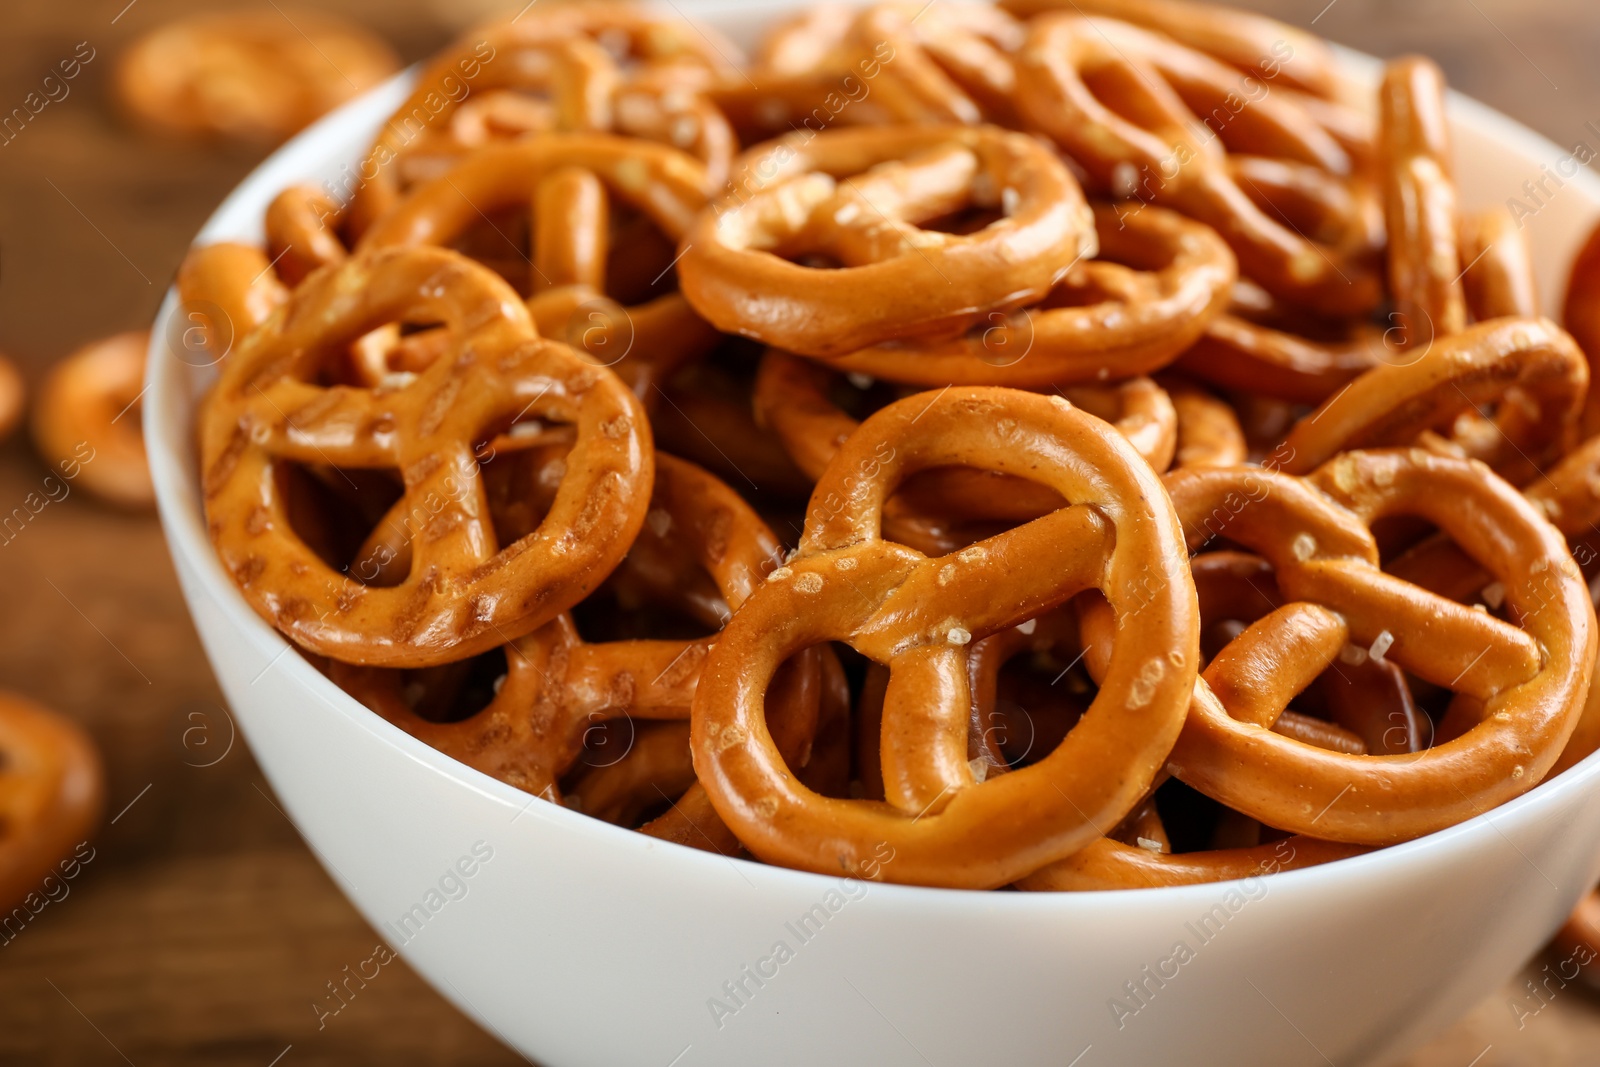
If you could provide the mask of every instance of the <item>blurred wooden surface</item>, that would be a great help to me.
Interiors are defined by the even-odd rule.
[[[0,553],[7,611],[0,615],[0,683],[70,713],[91,729],[109,760],[110,805],[95,859],[70,889],[0,954],[0,1063],[183,1065],[491,1065],[521,1062],[436,996],[402,964],[391,965],[320,1031],[313,1006],[342,968],[369,957],[376,940],[278,810],[242,742],[226,748],[232,730],[176,588],[159,529],[151,517],[117,513],[77,494],[47,510]],[[52,104],[0,153],[0,345],[36,381],[46,364],[87,340],[149,322],[191,234],[261,153],[154,142],[126,128],[107,101],[114,58],[133,36],[181,12],[239,5],[187,0],[7,0],[0,8],[0,111],[8,111],[83,40],[97,53],[62,101]],[[1600,113],[1600,13],[1592,0],[1247,0],[1253,6],[1378,55],[1422,50],[1440,59],[1454,84],[1567,145]],[[1511,1007],[1513,984],[1414,1059],[1414,1067],[1564,1067],[1600,1063],[1600,1007],[1574,986],[1519,1029]],[[458,0],[326,0],[314,6],[346,12],[383,33],[408,60],[423,56],[487,3]],[[0,511],[36,488],[45,472],[23,439],[0,446]]]

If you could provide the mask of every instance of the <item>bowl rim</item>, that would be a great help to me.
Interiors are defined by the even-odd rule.
[[[451,782],[579,834],[635,852],[648,863],[677,862],[706,873],[727,863],[739,864],[743,873],[822,892],[839,877],[726,856],[652,838],[552,803],[530,804],[536,797],[446,756],[364,706],[312,666],[292,643],[255,613],[224,571],[206,533],[197,486],[197,458],[184,453],[189,434],[164,435],[168,413],[178,411],[185,429],[193,422],[185,362],[168,354],[164,345],[179,305],[175,284],[169,286],[153,322],[148,353],[142,425],[163,530],[177,569],[193,574],[232,627],[274,668],[287,671],[292,682],[307,689],[368,738],[428,768]],[[1513,832],[1584,791],[1594,792],[1600,775],[1600,751],[1496,808],[1432,834],[1326,864],[1272,873],[1269,884],[1275,891],[1337,891],[1341,884],[1398,878],[1409,866],[1471,852],[1478,840],[1497,834],[1516,846],[1499,824],[1511,822]],[[399,105],[421,67],[420,62],[329,113],[272,152],[229,192],[199,230],[190,247],[259,230],[260,210],[246,227],[235,218],[250,204],[260,205],[291,181],[305,180],[307,170],[334,159],[354,159],[366,141],[351,142],[342,132],[347,126],[374,125]],[[1106,914],[1106,909],[1210,901],[1252,877],[1187,885],[1049,893],[1008,893],[874,882],[874,893],[906,907],[962,908],[979,899],[991,908]],[[1555,142],[1488,105],[1450,89],[1447,107],[1452,126],[1466,126],[1531,158],[1560,159],[1566,154]],[[1356,78],[1375,80],[1382,63],[1375,57],[1335,44],[1331,45]],[[1600,209],[1600,176],[1584,168],[1569,180],[1581,200]],[[708,21],[736,7],[723,0],[693,9]],[[274,771],[263,761],[261,770],[271,779]],[[195,595],[184,588],[186,608]]]

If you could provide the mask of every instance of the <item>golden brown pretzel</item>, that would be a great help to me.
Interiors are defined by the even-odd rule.
[[[1572,266],[1563,300],[1563,323],[1577,341],[1593,371],[1596,361],[1600,361],[1600,226],[1596,226],[1581,248]],[[1600,433],[1600,387],[1591,390],[1586,399],[1581,437],[1588,438]]]
[[[401,248],[369,252],[310,277],[268,323],[248,336],[228,360],[201,416],[202,472],[208,525],[224,564],[255,609],[297,643],[318,654],[365,665],[427,666],[462,658],[529,633],[584,597],[619,560],[645,516],[654,461],[642,410],[620,381],[557,342],[539,340],[516,293],[487,270],[444,250]],[[390,588],[365,585],[318,558],[294,533],[271,471],[281,462],[399,470],[411,505],[442,498],[411,531],[412,568],[404,580]],[[532,534],[500,547],[489,524],[474,453],[477,443],[527,417],[575,426],[576,440],[547,522]],[[314,384],[329,354],[384,323],[418,319],[444,323],[450,331],[449,353],[412,380],[375,390]]]
[[[163,25],[134,42],[123,54],[115,74],[118,103],[137,121],[161,132],[191,136],[217,135],[252,140],[282,140],[333,108],[377,84],[399,68],[395,55],[380,39],[351,22],[317,11],[294,8],[286,10],[195,14]]]
[[[1248,448],[1241,426],[1231,406],[1211,393],[1187,380],[1168,375],[1157,378],[1157,383],[1170,397],[1175,412],[1177,437],[1172,464],[1177,467],[1230,466],[1245,462]]]
[[[1347,91],[1343,75],[1332,51],[1322,39],[1288,24],[1234,8],[1203,3],[1168,0],[1002,0],[1001,7],[1022,18],[1062,9],[1123,20],[1169,36],[1271,84],[1290,87],[1329,100],[1339,100]]]
[[[51,467],[67,474],[98,497],[125,508],[142,509],[153,506],[155,497],[144,446],[139,403],[143,391],[149,331],[122,333],[85,346],[55,364],[40,386],[32,415],[32,433],[38,451]]]
[[[1111,837],[1101,837],[1071,856],[1017,881],[1016,888],[1030,891],[1096,891],[1190,885],[1255,878],[1282,871],[1302,869],[1368,852],[1365,847],[1297,835],[1279,841],[1252,846],[1179,853],[1123,842]]]
[[[673,242],[680,238],[705,200],[706,175],[699,163],[675,149],[606,135],[549,135],[532,141],[492,145],[477,150],[436,179],[418,186],[364,235],[359,248],[449,244],[482,219],[531,198],[533,231],[528,252],[512,246],[526,261],[531,292],[528,306],[541,333],[585,350],[600,363],[614,367],[644,400],[652,397],[653,387],[684,363],[703,355],[716,341],[716,332],[694,313],[682,295],[671,291],[627,308],[608,295],[607,258],[611,240],[610,207],[615,200],[638,211]]]
[[[544,4],[469,32],[426,67],[410,97],[393,114],[369,151],[351,205],[351,230],[359,235],[396,204],[401,194],[407,157],[426,156],[443,144],[445,161],[496,132],[493,113],[511,111],[508,136],[540,130],[629,132],[619,123],[615,97],[630,67],[640,66],[646,78],[635,87],[642,92],[659,92],[658,107],[679,116],[688,114],[708,126],[719,117],[702,112],[693,92],[711,72],[732,70],[739,51],[713,30],[684,18],[673,18],[634,3],[603,0],[583,3]],[[692,92],[686,105],[665,99],[668,87],[652,80],[659,69]],[[716,166],[719,135],[703,128],[686,145],[707,147],[707,159]],[[512,101],[509,90],[542,90],[550,95],[548,105],[523,95]],[[676,143],[670,123],[666,130],[669,142]],[[467,123],[453,121],[467,111]]]
[[[1478,322],[1500,317],[1535,317],[1541,314],[1531,255],[1525,236],[1512,215],[1503,209],[1491,209],[1462,216],[1460,228],[1460,257],[1464,267],[1462,273],[1467,309]]]
[[[0,440],[7,438],[16,428],[23,417],[26,388],[20,372],[10,359],[0,356]]]
[[[176,281],[184,320],[181,344],[188,359],[213,363],[223,360],[245,336],[262,323],[287,299],[288,292],[259,248],[235,241],[192,247],[180,265]]]
[[[1581,967],[1595,959],[1600,952],[1600,892],[1590,891],[1581,898],[1571,915],[1555,936],[1552,947],[1569,961]],[[1579,971],[1592,990],[1596,984],[1591,974],[1586,970]]]
[[[1219,534],[1266,556],[1289,603],[1248,627],[1211,662],[1169,764],[1173,774],[1228,806],[1281,829],[1352,843],[1386,844],[1442,829],[1520,794],[1545,777],[1579,719],[1597,642],[1586,588],[1560,537],[1517,492],[1476,463],[1419,452],[1394,450],[1341,455],[1305,481],[1253,469],[1177,471],[1166,480],[1192,548]],[[1375,645],[1388,636],[1382,655],[1424,680],[1484,702],[1484,717],[1463,736],[1418,754],[1353,757],[1301,745],[1261,729],[1348,644]],[[1435,523],[1502,582],[1522,630],[1379,571],[1369,525],[1377,519],[1404,513]]]
[[[1295,425],[1285,439],[1285,471],[1306,473],[1343,450],[1410,444],[1424,431],[1449,429],[1461,414],[1479,414],[1480,407],[1516,398],[1496,412],[1491,431],[1472,451],[1514,483],[1527,482],[1549,459],[1566,451],[1574,440],[1588,381],[1588,367],[1572,338],[1546,319],[1500,318],[1477,324],[1451,335],[1437,337],[1408,363],[1387,363],[1368,370]]]
[[[897,337],[964,330],[989,314],[1036,301],[1049,291],[1071,262],[1095,250],[1091,214],[1072,175],[1045,147],[1030,138],[991,127],[906,126],[832,130],[809,137],[793,135],[753,148],[736,163],[731,192],[690,228],[678,267],[681,288],[698,312],[720,329],[813,357],[835,355]],[[971,234],[954,234],[923,228],[923,224],[968,208],[1000,212],[1000,218]],[[822,255],[840,266],[822,270],[796,260]]]
[[[1232,253],[1212,229],[1164,209],[1097,204],[1093,207],[1099,249],[1095,258],[1077,260],[1041,300],[1009,313],[993,312],[965,332],[952,336],[898,338],[825,359],[832,367],[888,380],[926,385],[977,384],[1030,388],[1117,380],[1158,370],[1189,349],[1226,305],[1236,270]]]
[[[332,663],[332,679],[382,716],[440,751],[523,790],[560,801],[559,780],[576,763],[592,733],[617,750],[601,756],[601,766],[620,758],[632,735],[628,723],[606,731],[610,720],[687,719],[691,698],[712,637],[695,640],[643,640],[585,643],[570,616],[565,614],[505,646],[506,674],[489,703],[473,715],[453,721],[431,721],[406,702],[402,671]],[[724,615],[738,606],[781,559],[781,546],[753,511],[729,488],[694,465],[660,454],[648,520],[632,550],[665,548],[683,571],[711,577],[714,610]]]
[[[1138,813],[1138,828],[1122,827],[1071,856],[1031,874],[1017,883],[1019,889],[1038,891],[1075,891],[1151,887],[1244,878],[1314,865],[1366,851],[1358,846],[1339,844],[1301,835],[1278,843],[1250,842],[1175,855],[1155,808],[1153,796]],[[1192,562],[1202,621],[1202,654],[1214,628],[1252,623],[1284,607],[1270,564],[1256,556],[1225,550],[1200,554]],[[1364,740],[1335,724],[1285,710],[1270,727],[1274,732],[1312,746],[1359,755],[1370,750]],[[1098,674],[1114,638],[1114,621],[1102,600],[1081,600],[1079,604],[1090,674]],[[1370,674],[1382,672],[1374,660],[1357,667],[1346,663],[1321,675],[1319,684],[1344,677],[1367,679],[1363,694],[1380,700],[1388,694],[1373,691]],[[1340,721],[1371,714],[1356,701],[1330,701]],[[1377,726],[1403,733],[1409,724],[1402,714],[1396,723]],[[1328,686],[1341,696],[1350,693],[1351,686]],[[1371,746],[1370,751],[1387,751],[1387,747]]]
[[[1014,127],[1015,74],[1009,58],[1024,38],[1020,25],[1007,14],[985,4],[926,5],[892,2],[861,7],[844,4],[818,4],[777,25],[765,38],[749,71],[724,76],[711,94],[743,130],[771,134],[801,127],[817,131],[833,125],[996,122]]]
[[[99,820],[104,800],[104,775],[99,755],[87,734],[72,721],[16,694],[0,694],[0,911],[7,915],[37,893],[41,897],[51,890],[44,883],[76,845],[85,844]],[[8,927],[4,936],[7,942],[17,934]]]
[[[305,184],[286,188],[268,204],[264,220],[267,252],[278,276],[290,287],[297,285],[316,268],[340,262],[348,257],[348,250],[337,229],[340,208],[331,195],[314,185]]]
[[[1236,111],[1223,107],[1227,119],[1213,137],[1202,137],[1194,109],[1209,114],[1228,100],[1238,76],[1202,55],[1124,23],[1053,12],[1036,17],[1018,61],[1018,103],[1026,119],[1051,137],[1088,171],[1096,183],[1120,195],[1171,207],[1215,227],[1229,242],[1239,259],[1240,271],[1282,299],[1338,315],[1366,313],[1378,302],[1380,285],[1371,264],[1370,227],[1362,214],[1346,220],[1336,245],[1309,240],[1260,207],[1232,176],[1218,136],[1238,151],[1314,165],[1341,177],[1351,172],[1351,160],[1335,140],[1291,102],[1269,94]]]
[[[1467,309],[1461,279],[1463,261],[1458,249],[1456,195],[1451,173],[1449,130],[1444,112],[1444,78],[1436,65],[1426,58],[1410,57],[1389,62],[1379,95],[1380,111],[1379,153],[1389,240],[1388,264],[1390,287],[1395,301],[1399,343],[1423,346],[1435,339],[1459,333],[1467,324]]]
[[[1351,338],[1335,341],[1317,340],[1236,314],[1223,314],[1210,323],[1204,335],[1181,356],[1174,368],[1214,385],[1292,403],[1319,404],[1389,355],[1382,332],[1375,327],[1355,327]]]
[[[771,349],[764,355],[756,378],[752,400],[758,424],[774,432],[805,475],[816,481],[860,424],[829,396],[840,384],[840,375],[814,363]],[[1113,424],[1155,470],[1164,471],[1172,464],[1179,432],[1176,409],[1164,390],[1148,378],[1132,378],[1110,386],[1076,386],[1061,392],[1070,402]],[[997,499],[975,509],[997,518],[1028,519],[1059,506],[1059,495],[1035,487],[1030,491],[1023,480],[1000,479],[979,471],[954,468],[939,479],[940,488],[924,484],[917,494],[931,501],[941,498],[971,496],[954,487],[959,483],[1004,485],[1014,502],[993,512]],[[1019,495],[1050,506],[1036,509],[1015,499]],[[930,401],[937,391],[921,393],[907,389],[905,396],[921,395]],[[1207,408],[1204,417],[1218,418],[1216,410]]]
[[[956,387],[933,404],[911,397],[879,411],[852,436],[817,486],[799,553],[746,603],[711,652],[694,702],[692,743],[697,771],[718,812],[750,850],[764,860],[822,872],[864,874],[897,882],[978,888],[1002,885],[1074,851],[1098,834],[1095,825],[1120,821],[1148,787],[1181,723],[1198,659],[1198,624],[1179,531],[1148,465],[1106,424],[1073,410],[1067,401],[1007,390]],[[1102,586],[1124,626],[1098,697],[1064,744],[1038,764],[976,785],[968,760],[967,643],[1046,612],[1083,588]],[[881,757],[889,804],[824,798],[798,785],[772,745],[762,697],[776,665],[798,648],[841,638],[891,671],[884,707]],[[882,502],[904,478],[922,468],[964,464],[1037,478],[1073,505],[951,556],[932,559],[878,539]],[[1153,577],[1154,591],[1135,621],[1129,587],[1136,574]],[[877,476],[849,486],[854,471],[889,449]],[[844,499],[837,509],[820,504],[836,494]]]

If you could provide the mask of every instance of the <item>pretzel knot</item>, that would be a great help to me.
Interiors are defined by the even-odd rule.
[[[872,875],[897,882],[976,888],[1000,886],[1074,851],[1122,818],[1150,786],[1181,726],[1198,661],[1198,611],[1178,528],[1153,471],[1115,430],[1060,399],[993,388],[953,388],[935,401],[911,396],[876,413],[845,444],[816,487],[799,553],[734,616],[708,658],[693,705],[692,744],[696,769],[719,814],[751,851],[767,861],[821,872],[866,874],[864,864],[893,851]],[[1118,637],[1101,691],[1078,725],[1052,754],[1033,766],[978,784],[968,763],[968,643],[1046,612],[1086,588],[1102,588],[1118,619]],[[891,671],[883,709],[881,760],[888,804],[823,797],[799,785],[772,744],[762,696],[776,666],[795,650],[840,639]],[[951,555],[934,558],[880,539],[883,503],[902,481],[918,470],[957,464],[1037,479],[1066,498],[1069,506]],[[836,494],[844,500],[837,509],[818,505]]]
[[[809,356],[835,356],[902,336],[960,332],[989,314],[1041,300],[1076,259],[1092,255],[1096,246],[1092,216],[1074,178],[1046,147],[1028,137],[991,127],[918,126],[846,129],[788,136],[754,149],[737,161],[728,196],[697,220],[684,243],[678,269],[682,290],[701,315],[719,328]],[[972,207],[1001,216],[973,233],[957,234],[923,227]],[[808,260],[836,265],[838,270],[808,265]]]
[[[599,0],[580,4],[544,4],[480,27],[434,58],[419,75],[412,94],[385,123],[363,162],[363,179],[351,203],[351,228],[359,235],[395,206],[407,178],[433,178],[442,163],[485,141],[547,131],[630,133],[691,149],[723,176],[735,145],[725,120],[696,91],[716,71],[729,70],[739,49],[700,24],[661,15],[640,4]]]
[[[364,235],[360,248],[450,244],[489,215],[531,201],[533,231],[527,258],[532,294],[528,305],[540,332],[581,348],[625,377],[641,397],[676,367],[714,346],[717,335],[675,291],[626,308],[606,294],[608,254],[612,249],[610,218],[614,201],[636,210],[670,241],[677,242],[705,201],[708,180],[701,164],[676,149],[605,135],[570,134],[482,147],[436,179],[420,185]]]
[[[1276,828],[1336,841],[1380,845],[1419,837],[1493,808],[1537,784],[1559,757],[1581,711],[1596,651],[1595,619],[1584,582],[1561,537],[1523,497],[1480,464],[1413,449],[1342,454],[1305,480],[1248,468],[1178,471],[1166,480],[1192,549],[1219,533],[1266,558],[1288,603],[1248,627],[1212,660],[1169,765],[1176,776],[1228,806]],[[1359,756],[1313,747],[1269,730],[1298,691],[1331,666],[1350,642],[1370,647],[1414,676],[1481,704],[1480,720],[1461,736],[1417,754]],[[1371,523],[1395,515],[1415,516],[1437,525],[1501,584],[1515,626],[1381,571]]]
[[[231,355],[201,418],[202,474],[208,525],[222,561],[256,611],[310,651],[355,664],[420,667],[470,656],[535,629],[585,596],[617,563],[645,519],[654,456],[642,410],[620,381],[562,344],[538,339],[520,299],[496,275],[456,254],[435,249],[393,249],[364,254],[313,275]],[[281,462],[398,471],[403,480],[412,567],[397,586],[366,585],[322,559],[295,533],[276,468]],[[497,545],[475,457],[477,444],[529,417],[575,426],[576,439],[548,517],[538,530],[504,547]],[[445,324],[444,353],[422,372],[371,389],[319,384],[345,345],[380,326],[397,321]]]
[[[1311,240],[1281,221],[1275,204],[1258,204],[1268,191],[1230,169],[1228,157],[1213,133],[1254,153],[1317,169],[1342,180],[1352,172],[1351,157],[1305,110],[1278,93],[1238,106],[1240,75],[1206,56],[1126,23],[1054,12],[1036,17],[1018,61],[1018,103],[1025,117],[1068,151],[1100,185],[1122,195],[1169,206],[1216,228],[1232,245],[1243,273],[1282,299],[1340,316],[1370,311],[1381,297],[1368,220],[1360,210],[1324,220],[1331,240]],[[1203,124],[1190,105],[1209,116]]]
[[[526,791],[559,801],[558,781],[577,761],[587,740],[619,715],[641,720],[686,720],[700,669],[713,639],[585,642],[566,613],[505,646],[507,674],[490,702],[478,712],[458,721],[432,721],[406,700],[401,672],[334,663],[331,676],[343,688],[394,723],[444,753]],[[723,616],[739,607],[767,571],[777,567],[782,547],[755,513],[732,490],[696,466],[659,454],[649,519],[633,549],[661,555],[666,549],[679,567],[712,578],[712,610]],[[626,740],[610,756],[620,759]]]

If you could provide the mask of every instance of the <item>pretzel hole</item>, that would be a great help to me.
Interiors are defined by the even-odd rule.
[[[1064,649],[1042,649],[1011,659],[1000,669],[994,712],[986,728],[989,740],[1013,770],[1035,764],[1052,754],[1079,721],[1098,691],[1079,656]]]
[[[397,470],[350,470],[321,465],[304,465],[281,459],[273,463],[273,473],[292,530],[327,566],[367,585],[396,584],[404,575],[391,572],[381,551],[361,556],[362,546],[402,496],[402,484]]]
[[[1176,779],[1170,779],[1158,788],[1154,795],[1154,807],[1170,844],[1168,851],[1178,854],[1253,847],[1278,841],[1291,836],[1288,832],[1267,825],[1231,809]],[[1131,828],[1126,825],[1112,835],[1121,839]]]
[[[451,340],[451,333],[439,323],[413,322],[391,322],[375,328],[344,347],[337,358],[315,360],[316,376],[311,380],[324,387],[344,386],[393,389],[402,388],[433,364],[445,351]]]
[[[925,231],[967,236],[975,234],[1007,217],[1005,210],[974,203],[956,211],[921,222],[918,227]]]
[[[526,295],[532,290],[534,277],[532,260],[529,254],[531,229],[530,210],[526,204],[485,211],[446,246],[490,268],[520,293]]]
[[[677,290],[675,258],[677,253],[676,242],[657,227],[648,217],[613,197],[611,203],[610,238],[605,268],[606,276],[605,294],[625,306],[639,305]]]
[[[688,722],[640,722],[631,723],[633,743],[621,760],[600,766],[596,761],[612,756],[623,739],[623,724],[602,727],[604,744],[585,749],[575,766],[562,780],[561,790],[568,803],[589,816],[634,830],[671,811],[675,800],[696,782],[690,754]],[[590,740],[601,741],[601,735],[592,735]]]
[[[433,723],[450,723],[464,721],[486,708],[496,695],[508,672],[506,651],[498,646],[469,659],[429,668],[400,670],[397,688],[401,701],[419,717]]]

